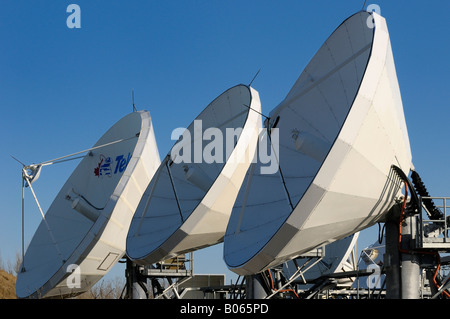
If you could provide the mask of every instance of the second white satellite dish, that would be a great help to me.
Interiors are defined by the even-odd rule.
[[[368,247],[364,248],[361,252],[360,260],[358,269],[365,270],[369,272],[373,272],[372,274],[366,277],[359,278],[359,281],[354,285],[360,288],[373,289],[381,289],[384,285],[386,275],[381,271],[384,265],[384,258],[386,250],[385,247],[385,239],[384,236],[381,243],[378,241],[374,243]]]
[[[109,271],[112,267],[125,253],[126,236],[131,219],[144,191],[160,163],[159,153],[157,148],[150,115],[148,111],[132,112],[120,120],[105,133],[78,165],[57,195],[35,233],[26,252],[16,283],[16,293],[19,298],[34,298],[61,297],[79,294],[87,290]]]
[[[206,107],[184,132],[180,139],[165,158],[145,192],[131,223],[127,239],[127,256],[137,264],[151,264],[181,254],[216,244],[222,241],[234,201],[256,150],[261,121],[259,94],[252,88],[245,85],[238,85],[224,92]]]
[[[353,261],[351,255],[354,250],[360,233],[356,233],[334,242],[324,246],[325,256],[317,263],[315,265],[304,272],[301,279],[299,278],[298,282],[304,283],[303,279],[306,280],[306,286],[310,286],[312,282],[324,276],[332,277],[332,275],[356,270],[356,260]],[[283,264],[283,272],[288,279],[295,274],[297,270],[297,267],[303,267],[308,260],[305,258],[300,258],[293,260],[289,261]],[[354,278],[341,278],[337,280],[338,287],[351,287]]]
[[[275,174],[269,175],[257,174],[258,170],[251,167],[238,197],[239,204],[233,210],[224,240],[224,259],[230,269],[240,275],[255,274],[294,258],[318,246],[333,242],[372,225],[394,204],[394,200],[400,193],[402,184],[393,175],[392,164],[408,173],[412,165],[409,141],[387,27],[384,19],[375,13],[359,12],[346,19],[329,37],[306,67],[286,97],[270,114],[269,128],[275,125],[279,130],[279,171]]]

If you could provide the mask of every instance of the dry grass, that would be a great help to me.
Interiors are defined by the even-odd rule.
[[[16,253],[16,260],[12,264],[9,260],[6,267],[0,255],[0,299],[18,299],[15,292],[16,278],[17,271],[21,263],[21,259],[20,254]]]
[[[17,299],[15,291],[16,279],[16,277],[12,274],[2,269],[0,269],[0,299]]]

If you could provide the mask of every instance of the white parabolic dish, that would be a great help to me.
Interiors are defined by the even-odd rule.
[[[262,125],[260,112],[261,108],[258,93],[252,88],[245,85],[237,85],[224,92],[205,108],[183,133],[179,140],[165,158],[145,192],[131,223],[127,239],[127,256],[137,264],[152,264],[185,253],[222,242],[233,204],[256,149],[259,131]],[[206,157],[213,153],[219,157],[213,160]],[[208,132],[217,134],[207,137]],[[236,136],[229,136],[237,132]]]
[[[224,260],[231,270],[240,275],[255,274],[294,258],[320,245],[333,242],[372,225],[393,205],[394,199],[402,189],[397,179],[393,179],[391,166],[396,165],[408,174],[412,165],[409,141],[388,32],[385,19],[375,13],[359,12],[346,19],[329,37],[306,67],[286,97],[270,114],[271,122],[276,124],[279,129],[279,171],[272,175],[257,175],[251,166],[232,213],[224,240]]]
[[[360,233],[356,233],[324,246],[325,254],[321,260],[302,274],[302,278],[297,280],[299,284],[304,284],[303,277],[308,285],[312,285],[313,281],[322,277],[334,274],[339,274],[347,271],[354,271],[356,267],[356,260],[352,264],[351,254],[355,247]],[[306,258],[297,258],[299,259],[291,260],[283,264],[283,272],[287,278],[289,278],[294,275],[297,270],[297,266],[307,268],[312,264],[306,262],[310,260]],[[336,281],[339,287],[347,286],[349,287],[353,284],[354,278],[343,277]]]
[[[138,111],[125,116],[110,128],[98,141],[90,152],[83,158],[59,192],[45,215],[45,220],[49,227],[42,221],[32,239],[24,257],[24,271],[18,273],[16,288],[16,293],[19,298],[27,298],[62,297],[68,295],[73,295],[86,291],[111,269],[112,267],[125,253],[126,236],[131,219],[144,191],[160,163],[159,156],[150,115],[148,111]],[[74,278],[75,274],[81,277]]]

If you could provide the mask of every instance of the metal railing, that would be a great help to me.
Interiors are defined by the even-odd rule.
[[[450,238],[448,232],[449,228],[448,213],[450,213],[450,197],[421,197],[421,212],[419,212],[419,236],[418,236],[420,248],[427,248],[441,250],[446,250],[450,251]],[[432,200],[434,203],[436,208],[440,210],[443,215],[437,219],[436,218],[430,219],[430,213],[427,208],[423,203],[423,200]]]

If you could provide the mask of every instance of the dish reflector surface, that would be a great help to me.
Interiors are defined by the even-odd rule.
[[[86,291],[111,269],[114,264],[124,255],[125,250],[126,236],[131,219],[143,193],[160,163],[150,115],[146,110],[129,114],[117,122],[103,135],[93,147],[102,146],[91,151],[83,158],[59,192],[45,215],[45,219],[51,231],[49,232],[44,221],[41,222],[30,243],[25,255],[23,264],[25,271],[19,272],[16,287],[16,293],[19,298],[63,297],[69,295],[75,295]]]
[[[375,13],[359,12],[346,20],[335,30],[314,56],[283,101],[271,112],[269,126],[275,123],[279,131],[279,171],[275,174],[268,175],[259,174],[258,163],[252,164],[232,212],[224,241],[224,259],[230,269],[240,275],[255,274],[305,253],[318,246],[335,241],[372,225],[389,209],[402,184],[392,178],[391,165],[397,165],[407,173],[411,166],[411,156],[409,142],[386,23],[384,19]],[[376,23],[373,28],[372,17]]]
[[[151,264],[181,254],[221,242],[223,239],[233,204],[256,149],[259,131],[261,127],[260,104],[258,93],[252,88],[244,85],[238,85],[224,92],[205,108],[183,133],[179,140],[165,158],[146,190],[131,223],[127,239],[127,256],[137,264]],[[208,132],[216,132],[214,137],[205,138]],[[213,153],[220,156],[213,160],[207,156]]]

